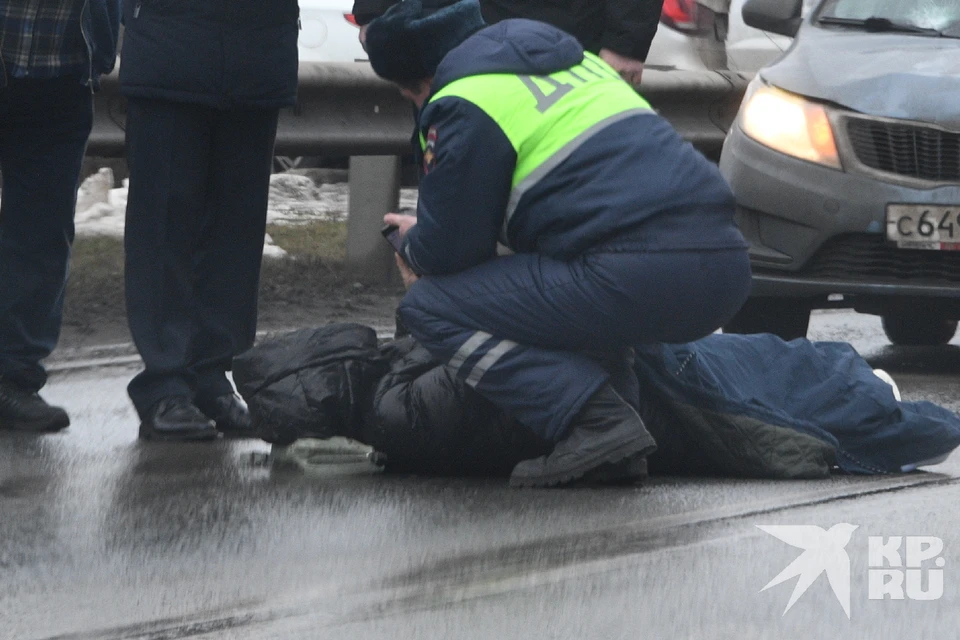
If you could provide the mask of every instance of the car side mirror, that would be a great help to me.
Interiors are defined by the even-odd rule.
[[[803,5],[803,0],[746,0],[742,8],[742,17],[745,24],[754,28],[790,37],[794,37],[799,29]]]

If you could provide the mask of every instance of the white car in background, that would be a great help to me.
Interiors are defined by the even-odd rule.
[[[727,70],[750,76],[782,53],[790,45],[791,39],[747,26],[742,19],[743,0],[664,0],[660,24],[645,63],[646,68],[666,70]]]
[[[664,0],[659,27],[646,61],[646,68],[668,71],[676,69],[699,71],[726,70],[751,76],[760,68],[780,55],[790,45],[790,39],[748,27],[742,20],[741,11],[744,0]],[[299,54],[301,64],[366,62],[367,56],[358,39],[359,29],[351,15],[353,0],[300,0],[300,21]],[[321,158],[276,157],[277,170],[318,166],[324,162]]]
[[[351,62],[366,61],[367,57],[358,40],[359,29],[352,18],[352,0],[300,0],[300,22],[299,53],[301,62]]]
[[[660,26],[652,44],[647,60],[647,67],[660,69],[709,70],[725,69],[751,75],[776,57],[790,45],[790,39],[748,27],[741,18],[742,0],[664,0]],[[299,48],[301,62],[346,62],[365,61],[367,57],[358,40],[358,29],[351,14],[353,0],[300,0],[301,27]]]

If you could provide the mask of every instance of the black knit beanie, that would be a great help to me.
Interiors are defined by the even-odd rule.
[[[421,0],[403,0],[389,9],[385,14],[369,23],[366,34],[366,48],[372,68],[381,77],[392,82],[405,83],[432,77],[444,56],[474,33],[486,26],[482,17],[478,0],[462,0],[429,14],[425,14]]]

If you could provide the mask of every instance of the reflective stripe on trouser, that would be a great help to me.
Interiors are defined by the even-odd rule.
[[[491,334],[481,331],[476,331],[459,349],[449,363],[449,367],[468,384],[475,387],[489,368],[496,364],[499,359],[512,349],[519,345],[509,340],[495,339]],[[464,368],[468,360],[472,361],[468,368]],[[474,358],[478,354],[483,354],[477,358]]]
[[[589,254],[567,263],[527,253],[501,257],[455,275],[423,278],[414,285],[400,304],[402,320],[416,339],[476,390],[541,436],[555,441],[564,436],[568,424],[588,398],[610,377],[602,354],[617,354],[633,345],[648,342],[686,342],[708,335],[735,313],[749,290],[749,264],[744,250],[727,251],[659,253],[630,252]]]

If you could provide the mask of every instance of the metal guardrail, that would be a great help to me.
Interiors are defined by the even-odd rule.
[[[412,107],[401,98],[395,87],[377,77],[366,63],[301,63],[298,102],[295,107],[282,110],[275,149],[278,155],[298,156],[311,155],[391,155],[408,153],[412,129]],[[733,73],[650,69],[645,71],[641,93],[684,137],[706,153],[718,152],[726,131],[735,115],[749,78]],[[106,157],[123,157],[124,151],[125,99],[120,95],[117,77],[116,72],[103,79],[102,89],[95,97],[95,120],[87,155]]]
[[[382,214],[396,209],[399,194],[400,156],[409,153],[413,124],[412,106],[403,100],[394,86],[376,77],[367,63],[303,63],[300,67],[297,106],[281,111],[275,150],[281,156],[339,155],[351,156],[350,195],[346,255],[348,265],[372,279],[385,281],[394,276],[393,255],[379,233]],[[689,141],[711,159],[718,159],[725,134],[734,119],[749,78],[734,73],[645,69],[640,94]],[[95,96],[95,120],[88,146],[88,156],[118,158],[124,155],[125,100],[120,93],[116,72],[104,78],[101,91]]]
[[[282,110],[276,142],[276,154],[281,155],[381,155],[403,153],[409,149],[413,118],[411,106],[403,100],[392,85],[376,77],[367,63],[301,63],[299,75],[298,103],[295,107]],[[104,157],[123,157],[124,129],[126,117],[126,102],[119,90],[117,71],[102,78],[102,88],[95,97],[95,120],[88,146],[88,155]]]

